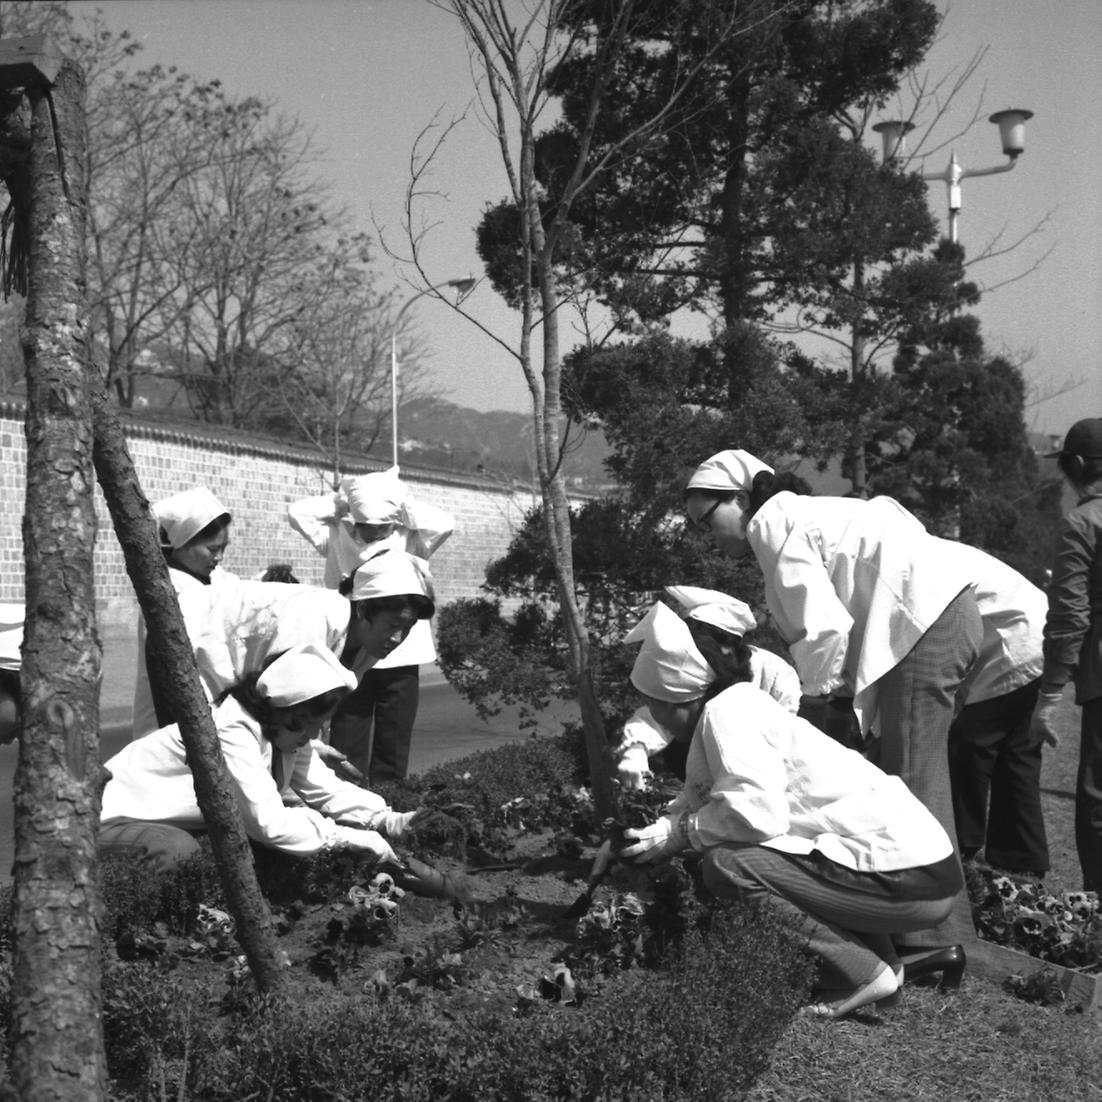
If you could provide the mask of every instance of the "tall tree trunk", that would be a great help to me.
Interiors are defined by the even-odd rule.
[[[118,418],[108,406],[105,391],[97,376],[93,390],[95,468],[147,627],[149,670],[158,698],[163,698],[178,721],[195,783],[196,797],[205,821],[239,939],[259,989],[270,992],[281,986],[283,975],[272,917],[257,882],[251,850],[222,754],[209,705],[200,682],[193,651],[157,537],[157,528],[137,477]]]
[[[865,362],[864,306],[865,300],[865,270],[863,261],[859,259],[854,262],[853,293],[855,316],[851,329],[850,360],[850,392],[852,401],[851,410],[852,420],[849,433],[848,448],[850,455],[852,496],[863,499],[868,497],[865,427],[867,394],[867,377],[870,367]]]
[[[84,305],[85,215],[83,76],[75,64],[64,64],[51,94],[46,85],[26,90],[31,112],[31,141],[27,166],[28,292],[23,343],[27,385],[27,488],[23,524],[27,607],[22,660],[23,728],[15,779],[14,956],[12,991],[12,1078],[18,1098],[92,1100],[106,1097],[107,1072],[101,1025],[101,905],[97,887],[95,853],[102,775],[98,762],[100,647],[95,627],[93,556],[95,532],[87,315]]]
[[[533,197],[526,215],[532,228],[537,281],[539,286],[543,324],[543,403],[536,406],[536,449],[544,507],[544,518],[550,546],[583,727],[596,822],[616,814],[618,803],[613,780],[612,757],[592,677],[588,630],[578,600],[573,569],[571,520],[560,452],[559,426],[562,412],[561,395],[561,359],[558,335],[558,305],[552,260],[547,249],[534,187],[529,192]]]

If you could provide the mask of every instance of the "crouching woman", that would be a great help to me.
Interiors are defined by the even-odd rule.
[[[367,852],[381,861],[397,859],[386,838],[400,837],[416,812],[394,813],[377,794],[339,779],[317,754],[311,742],[344,696],[356,685],[355,676],[328,650],[309,644],[291,647],[233,689],[213,712],[219,741],[249,838],[290,854],[305,855],[341,848]],[[105,763],[111,776],[102,796],[100,852],[142,854],[163,871],[197,852],[195,834],[205,828],[179,728],[171,724],[131,743]],[[301,802],[288,807],[283,799],[293,793]]]
[[[684,623],[664,605],[657,605],[627,639],[643,642],[631,676],[658,724],[689,745],[684,788],[662,817],[648,827],[626,831],[625,859],[651,863],[690,849],[702,854],[705,885],[719,898],[769,898],[824,964],[822,998],[810,1008],[818,1017],[837,1018],[896,993],[904,973],[891,936],[925,928],[945,918],[962,883],[949,835],[899,778],[888,776],[859,754],[840,745],[751,684],[748,659],[729,685],[716,685],[714,672],[696,649]]]

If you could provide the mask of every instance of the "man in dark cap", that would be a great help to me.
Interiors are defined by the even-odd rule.
[[[1075,813],[1076,845],[1086,890],[1102,891],[1102,617],[1095,611],[1102,608],[1102,417],[1078,420],[1068,431],[1063,447],[1052,454],[1076,495],[1077,502],[1059,527],[1048,597],[1048,610],[1044,632],[1044,663],[1040,692],[1031,723],[1031,734],[1055,746],[1058,737],[1056,718],[1065,685],[1074,681],[1076,703],[1081,706],[1081,737]]]

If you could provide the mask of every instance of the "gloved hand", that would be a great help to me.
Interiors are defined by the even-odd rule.
[[[373,854],[378,862],[388,861],[398,863],[398,857],[387,841],[380,834],[373,830],[360,830],[352,828],[345,828],[341,834],[349,849]]]
[[[622,753],[617,764],[618,779],[623,790],[627,792],[645,791],[649,787],[649,783],[652,776],[646,751],[642,745],[633,744]]]
[[[1054,692],[1041,691],[1038,696],[1030,721],[1029,734],[1031,742],[1038,746],[1042,741],[1053,747],[1058,746],[1059,738],[1056,728],[1056,717],[1062,697],[1062,691]]]
[[[619,856],[623,859],[640,863],[654,863],[668,858],[688,848],[687,814],[662,816],[649,826],[641,828],[629,828],[624,831],[624,839],[629,844],[620,850]]]
[[[372,827],[388,837],[394,839],[402,837],[416,819],[424,813],[425,809],[417,809],[405,812],[398,812],[388,808],[373,817],[371,823]]]

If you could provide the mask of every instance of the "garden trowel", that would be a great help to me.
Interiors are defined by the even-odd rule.
[[[600,846],[593,863],[585,890],[563,914],[564,919],[579,919],[588,912],[596,889],[606,877],[617,856],[619,849],[613,838],[609,838]]]

